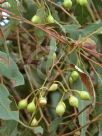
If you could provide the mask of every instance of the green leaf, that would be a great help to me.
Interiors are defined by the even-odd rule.
[[[7,97],[9,97],[9,93],[6,87],[2,84],[0,84],[0,118],[4,120],[12,120],[19,121],[19,112],[17,111],[12,111],[10,107],[11,100]]]
[[[83,125],[87,124],[89,116],[89,114],[88,110],[89,106],[87,109],[82,112],[78,117],[80,126],[85,126]],[[80,99],[78,95],[77,95],[79,103],[78,107],[78,111],[80,112],[87,106],[92,102],[88,101],[85,101]],[[81,80],[79,80],[74,87],[76,90],[81,90],[79,91],[83,90],[87,90],[86,89],[84,85]],[[81,129],[81,136],[86,136],[86,133],[87,127],[85,127]],[[79,87],[79,85],[80,85],[80,86]]]
[[[49,130],[50,132],[50,136],[56,136],[57,135],[56,132],[59,125],[59,123],[63,122],[62,121],[62,118],[55,118],[57,119],[53,120],[50,126]]]
[[[96,97],[97,95],[96,99],[97,97],[97,103],[101,103],[102,101],[102,76],[99,77],[101,77],[98,81],[99,85],[96,91]],[[100,106],[96,106],[95,112],[95,116],[96,116],[102,113],[102,105],[98,105]],[[100,121],[98,122],[99,126],[99,135],[97,136],[101,136],[102,134],[102,121]]]
[[[80,28],[79,30],[80,26],[81,25],[71,24],[72,25],[68,24],[67,25],[63,25],[63,27],[64,27],[66,32],[69,33],[71,38],[73,39],[77,39],[78,38],[80,33]]]
[[[10,4],[10,11],[15,14],[18,15],[20,15],[18,8],[17,1],[19,0],[15,1],[17,0],[8,0],[8,1]]]
[[[88,91],[90,95],[90,96],[94,96],[90,94],[93,94],[93,90],[94,92],[92,84],[91,85],[89,77],[85,74],[87,73],[85,73],[79,68],[75,65],[73,64],[71,64],[71,67],[76,69],[80,75],[80,76],[79,80],[75,83],[74,84],[73,86],[72,84],[73,88],[73,89],[82,91],[85,90],[83,91]],[[92,103],[91,99],[90,101],[81,100],[79,96],[80,95],[77,95],[79,103],[78,110],[78,111],[82,113],[78,116],[80,126],[83,126],[88,123],[89,119],[89,114],[90,114],[88,110],[89,110],[90,106],[87,108],[82,112],[81,111],[87,106]],[[87,127],[85,127],[81,129],[81,136],[86,136],[86,133]],[[94,101],[94,98],[92,97],[93,99]]]
[[[15,62],[16,61],[12,61],[14,60],[9,56],[7,56],[9,55],[5,53],[0,51],[0,74],[8,78],[9,79],[10,79],[14,86],[15,86],[23,85],[24,83],[24,79],[22,74],[20,73],[18,68]]]
[[[91,33],[95,33],[93,32],[98,33],[101,31],[102,31],[102,23],[96,22],[97,23],[90,24],[86,27],[83,29],[81,29],[81,35],[84,36],[90,35]],[[96,31],[97,32],[95,32],[95,31]]]
[[[83,125],[87,124],[87,112],[88,110],[87,109],[81,113],[78,118],[79,118],[79,122],[81,126],[85,126]],[[78,108],[79,112],[82,110],[88,105],[87,102],[83,101],[79,99],[79,107]],[[85,135],[87,127],[85,127],[81,129],[81,134],[82,136],[86,136],[86,133]]]
[[[40,126],[34,128],[34,132],[35,134],[39,134],[39,132],[42,136],[43,134],[43,128]]]
[[[5,120],[3,127],[0,128],[0,136],[13,136],[17,135],[18,131],[17,132],[17,127],[18,123],[15,121],[11,120],[7,120],[6,122]]]

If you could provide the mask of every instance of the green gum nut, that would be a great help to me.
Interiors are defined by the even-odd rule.
[[[61,103],[60,101],[56,107],[56,114],[60,116],[63,116],[64,112],[65,114],[66,106],[65,104],[62,100]]]
[[[79,73],[77,71],[73,71],[71,74],[71,78],[72,78],[74,82],[78,80],[79,76]]]
[[[33,127],[36,127],[38,124],[38,122],[36,118],[34,116],[34,118],[31,123],[32,128]]]
[[[74,107],[77,107],[78,109],[78,98],[72,95],[69,97],[69,104]]]
[[[41,20],[39,16],[38,15],[34,15],[31,19],[31,21],[35,24],[37,24],[41,22]]]
[[[25,109],[27,106],[27,100],[26,99],[22,99],[24,100],[19,101],[18,105],[18,109]]]
[[[58,84],[57,83],[53,83],[48,90],[49,91],[56,91],[58,88]]]
[[[55,21],[52,15],[50,13],[47,18],[47,22],[50,23],[55,23]]]
[[[31,112],[35,112],[36,108],[34,101],[30,102],[27,106],[27,111],[33,113]]]
[[[47,104],[47,100],[46,97],[40,97],[39,99],[39,103],[42,107],[43,106]]]
[[[69,9],[72,7],[72,1],[70,0],[64,0],[63,4],[64,8]]]
[[[80,99],[85,100],[90,100],[91,99],[89,93],[85,91],[77,91],[80,97]]]

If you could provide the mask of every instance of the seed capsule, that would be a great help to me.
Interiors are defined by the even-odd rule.
[[[69,9],[72,7],[72,1],[70,0],[64,0],[63,4],[64,8]]]
[[[39,99],[39,103],[42,107],[43,106],[47,104],[47,99],[44,97],[40,97]]]
[[[74,107],[78,107],[78,98],[72,95],[69,97],[69,104]]]
[[[25,109],[27,106],[27,101],[28,100],[24,99],[20,101],[19,100],[18,107],[20,109]]]
[[[56,113],[60,116],[61,116],[65,113],[66,107],[65,103],[62,101],[60,102],[59,102],[56,108]]]
[[[71,74],[71,76],[74,82],[75,81],[79,78],[79,73],[77,71],[73,71]]]
[[[31,126],[34,127],[38,125],[38,122],[36,118],[34,118],[31,123]]]
[[[58,88],[58,84],[54,83],[53,83],[48,90],[49,91],[56,91]]]
[[[34,24],[37,24],[41,22],[40,17],[38,15],[34,15],[31,20]]]
[[[50,23],[54,23],[55,21],[52,15],[50,13],[47,18],[47,22]]]
[[[27,105],[27,111],[32,113],[33,112],[37,109],[36,108],[34,101],[33,101]]]
[[[90,96],[88,92],[84,91],[77,91],[79,95],[82,100],[90,100]]]

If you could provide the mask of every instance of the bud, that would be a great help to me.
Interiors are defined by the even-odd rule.
[[[69,97],[69,104],[74,107],[78,107],[78,98],[72,95]]]
[[[70,0],[64,0],[63,4],[64,8],[69,9],[72,7],[72,1]]]
[[[27,107],[27,101],[28,100],[24,99],[20,101],[19,100],[18,107],[19,109],[23,109]]]
[[[34,118],[31,123],[31,126],[34,127],[38,125],[38,122],[36,118],[34,116]]]
[[[77,91],[79,95],[82,100],[90,100],[90,96],[88,92],[84,91]]]
[[[36,108],[34,101],[33,101],[27,105],[27,111],[29,112],[33,112],[37,109]]]
[[[55,21],[52,15],[50,13],[47,18],[47,22],[50,23],[54,23]]]
[[[53,83],[48,90],[49,91],[56,91],[58,88],[58,84],[54,83]]]
[[[40,97],[39,100],[39,104],[43,106],[47,104],[47,99],[44,97]]]
[[[37,24],[41,22],[40,17],[38,15],[34,15],[31,20],[33,23]]]
[[[79,78],[79,73],[77,71],[73,71],[71,74],[71,76],[74,82],[75,81]]]
[[[60,116],[61,116],[65,113],[66,107],[65,103],[62,101],[60,102],[59,102],[56,108],[56,113]]]

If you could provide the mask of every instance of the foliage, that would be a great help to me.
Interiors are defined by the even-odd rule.
[[[102,51],[102,0],[37,0],[8,0],[7,2],[4,0],[0,0],[0,7],[1,16],[0,23],[0,117],[1,121],[0,122],[1,127],[0,130],[0,136],[31,136],[35,135],[54,136],[71,136],[69,135],[78,136],[97,136],[102,136],[102,107],[101,109],[102,101]]]

